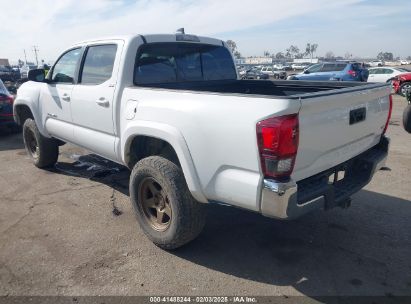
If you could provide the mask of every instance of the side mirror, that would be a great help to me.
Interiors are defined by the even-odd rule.
[[[305,71],[302,73],[306,74],[310,74],[311,73],[307,70],[303,70]]]
[[[40,82],[44,82],[46,74],[44,69],[33,69],[28,71],[28,79],[31,81]]]

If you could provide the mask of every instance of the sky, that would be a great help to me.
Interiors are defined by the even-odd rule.
[[[411,1],[407,0],[388,1],[384,0],[251,0],[53,0],[0,0],[0,7],[3,17],[7,15],[7,22],[2,22],[0,34],[0,58],[7,58],[13,62],[23,58],[25,48],[28,61],[34,61],[33,45],[39,49],[39,58],[52,63],[61,52],[75,42],[96,37],[127,34],[174,33],[177,28],[184,27],[187,33],[213,37],[225,40],[234,39],[242,56],[262,56],[264,51],[272,53],[283,52],[291,45],[296,45],[303,51],[307,42],[319,44],[316,55],[323,55],[329,51],[342,56],[349,52],[354,57],[373,58],[380,52],[391,52],[396,56],[403,58],[411,55]]]

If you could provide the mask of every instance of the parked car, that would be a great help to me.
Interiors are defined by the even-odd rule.
[[[362,64],[354,62],[327,62],[323,63],[314,64],[299,74],[293,75],[288,78],[290,80],[315,80],[326,81],[330,80],[335,81],[367,81],[368,75],[368,70],[362,67]]]
[[[269,79],[269,75],[267,74],[262,73],[260,69],[256,67],[255,67],[251,69],[246,71],[245,76],[244,74],[243,79],[247,79],[251,80],[253,79],[260,80],[265,80]]]
[[[271,66],[266,66],[261,68],[261,73],[266,74],[275,79],[285,79],[286,77],[286,72],[282,70],[277,69]]]
[[[403,65],[409,65],[410,63],[410,61],[406,60],[400,60],[400,64]]]
[[[13,109],[14,96],[8,91],[1,79],[0,80],[0,126],[5,126],[17,131],[18,127],[14,120]]]
[[[378,67],[374,68],[371,68],[367,71],[369,71],[368,82],[388,82],[392,80],[397,75],[409,72],[411,72],[406,69],[397,67]]]
[[[379,60],[375,60],[373,61],[372,61],[368,63],[370,67],[381,67],[385,65],[385,63],[383,61]]]
[[[21,78],[27,78],[28,76],[28,72],[31,70],[37,69],[37,66],[35,65],[24,65],[24,66],[20,68]]]
[[[342,82],[301,82],[238,80],[230,49],[221,40],[190,35],[178,34],[174,35],[136,35],[82,42],[64,51],[45,78],[44,70],[29,71],[29,81],[20,86],[14,106],[16,121],[23,126],[23,137],[26,149],[35,166],[42,168],[54,166],[58,158],[60,141],[73,143],[130,168],[130,198],[142,230],[157,246],[167,249],[177,248],[194,239],[204,227],[207,202],[220,202],[262,213],[266,216],[282,219],[296,218],[314,210],[350,206],[350,196],[364,187],[384,164],[388,151],[389,141],[384,135],[389,121],[392,104],[389,84]]]
[[[294,71],[299,70],[303,70],[307,68],[308,66],[309,68],[309,64],[305,63],[293,63],[291,66],[291,67]]]
[[[247,71],[245,67],[241,66],[242,67],[237,67],[237,69],[238,73],[241,78],[245,76],[246,72]]]
[[[409,73],[405,73],[395,76],[391,82],[392,84],[393,90],[394,88],[395,93],[399,94],[402,96],[406,96],[406,92],[411,89],[411,72],[407,72]]]
[[[12,68],[7,66],[0,66],[0,80],[4,81],[2,82],[9,81],[14,81],[17,79],[17,75],[16,72],[14,72]]]

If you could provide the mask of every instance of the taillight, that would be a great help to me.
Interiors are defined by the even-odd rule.
[[[299,136],[299,128],[298,115],[287,115],[285,116],[268,118],[257,123],[256,128],[257,136],[257,140],[261,165],[264,176],[269,177],[276,178],[289,176],[292,172],[294,166],[298,148]]]
[[[389,108],[387,120],[383,131],[383,134],[385,134],[387,130],[390,120],[392,113],[393,103],[392,94],[390,94],[389,97]]]
[[[0,103],[2,104],[6,104],[13,105],[14,101],[14,98],[12,96],[6,95],[0,95]]]
[[[356,77],[357,73],[357,72],[353,70],[349,70],[347,73],[352,76],[355,77]]]

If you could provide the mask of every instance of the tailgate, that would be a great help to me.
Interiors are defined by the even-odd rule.
[[[339,89],[317,94],[309,94],[301,96],[301,108],[299,114],[300,135],[298,152],[292,177],[296,181],[309,177],[346,161],[369,149],[378,143],[386,123],[389,109],[389,97],[390,91],[389,86],[372,84],[353,88]]]

